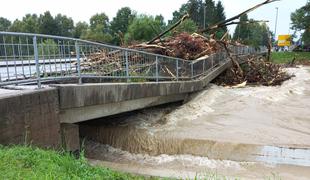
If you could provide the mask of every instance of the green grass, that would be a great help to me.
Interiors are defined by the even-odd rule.
[[[61,179],[103,179],[114,179],[118,180],[133,179],[146,179],[145,177],[132,175],[113,171],[106,168],[98,167],[94,167],[89,165],[82,154],[80,160],[67,153],[56,152],[51,150],[43,150],[35,147],[17,146],[8,147],[0,146],[0,179],[36,179],[40,180]]]
[[[298,61],[310,61],[310,52],[273,52],[271,56],[272,61],[276,63],[287,63],[292,61],[295,56],[297,62]]]

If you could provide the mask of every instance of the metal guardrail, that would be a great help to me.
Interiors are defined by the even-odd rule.
[[[72,38],[37,34],[6,32],[0,32],[0,86],[15,84],[37,83],[38,87],[41,88],[41,82],[69,79],[78,79],[78,83],[82,83],[83,78],[123,79],[128,82],[137,81],[169,81],[190,80],[206,74],[215,67],[222,63],[226,62],[228,58],[225,52],[214,54],[205,59],[192,61],[176,58],[135,50]],[[233,54],[237,55],[257,53],[254,48],[242,46],[234,46],[230,48]],[[106,55],[99,61],[95,60],[100,53]]]

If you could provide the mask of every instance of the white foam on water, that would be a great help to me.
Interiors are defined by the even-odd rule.
[[[169,165],[169,163],[176,164],[181,164],[185,167],[197,167],[197,166],[211,169],[224,168],[232,168],[238,170],[244,169],[243,168],[240,162],[233,161],[227,160],[213,160],[206,157],[195,156],[191,155],[171,155],[163,154],[156,156],[152,156],[145,154],[135,154],[127,152],[117,148],[112,147],[108,145],[96,145],[98,146],[94,148],[99,148],[104,149],[104,151],[100,150],[105,154],[106,157],[117,157],[116,161],[119,160],[123,162],[124,161],[135,162],[143,164],[154,165]],[[253,162],[247,162],[247,164],[256,164]]]

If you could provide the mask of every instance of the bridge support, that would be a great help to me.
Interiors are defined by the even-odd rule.
[[[65,150],[71,152],[79,152],[80,148],[80,144],[79,129],[79,125],[67,123],[61,123],[61,131],[62,145]]]

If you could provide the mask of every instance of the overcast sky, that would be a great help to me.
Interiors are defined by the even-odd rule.
[[[75,22],[80,21],[88,21],[91,16],[97,13],[104,12],[109,16],[110,20],[115,16],[118,9],[127,6],[141,14],[142,13],[150,15],[155,15],[162,14],[165,18],[166,21],[172,18],[172,12],[180,8],[180,5],[188,1],[186,0],[115,0],[0,0],[2,2],[0,8],[0,16],[5,17],[11,20],[20,19],[27,13],[35,13],[39,14],[49,10],[54,15],[60,13],[72,17]],[[249,17],[259,20],[267,20],[271,22],[267,23],[273,32],[275,28],[276,7],[279,7],[279,17],[277,34],[287,34],[293,31],[289,30],[290,24],[290,14],[302,6],[306,4],[307,0],[283,0],[264,6],[249,14]],[[222,0],[225,8],[226,16],[230,17],[239,13],[256,4],[265,1],[263,0]],[[230,31],[233,32],[234,27],[230,27]]]

